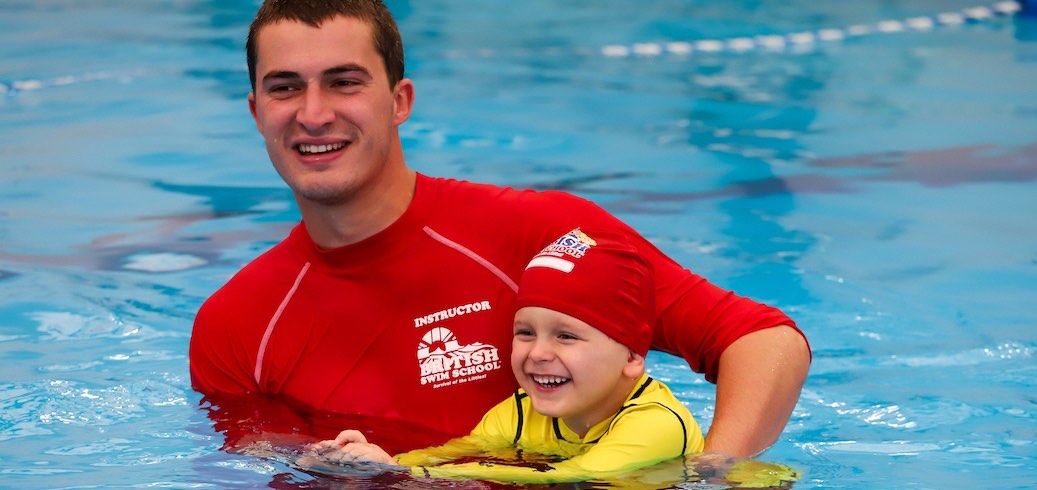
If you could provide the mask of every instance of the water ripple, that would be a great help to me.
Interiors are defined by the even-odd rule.
[[[44,335],[40,340],[45,342],[81,339],[99,339],[122,338],[126,339],[149,338],[175,335],[171,332],[162,332],[140,323],[120,319],[113,314],[85,316],[81,314],[57,311],[43,311],[31,313],[29,317],[38,323],[36,330]]]
[[[170,272],[184,270],[205,265],[208,263],[204,258],[189,254],[167,252],[162,253],[140,253],[127,257],[124,267],[127,269],[148,272]]]
[[[812,454],[821,454],[828,451],[868,453],[869,454],[904,455],[911,455],[927,451],[938,451],[946,448],[938,444],[907,441],[862,442],[858,441],[836,441],[834,442],[818,442],[797,444],[801,449]]]
[[[1035,346],[1013,341],[1009,341],[992,347],[979,348],[956,353],[940,353],[928,355],[903,357],[893,356],[882,364],[888,365],[914,367],[957,367],[999,361],[1031,358],[1035,351]]]
[[[120,452],[132,452],[139,451],[140,441],[118,438],[114,438],[90,443],[70,446],[45,451],[46,454],[67,456],[70,455],[93,455],[105,453]]]
[[[1009,340],[994,345],[958,351],[929,353],[913,355],[891,354],[887,356],[878,356],[868,355],[866,350],[860,347],[816,349],[814,353],[814,361],[811,367],[811,375],[821,377],[860,372],[879,367],[932,367],[936,368],[949,367],[956,368],[1008,361],[1017,361],[1031,359],[1037,351],[1037,344]],[[872,337],[879,334],[866,331],[860,331],[859,336]]]
[[[37,476],[44,475],[56,475],[72,473],[81,473],[81,470],[77,470],[53,468],[43,468],[20,467],[18,468],[4,468],[0,469],[0,474]]]
[[[173,383],[153,380],[140,381],[122,385],[96,387],[80,382],[60,379],[42,380],[27,384],[0,386],[0,441],[24,437],[54,433],[49,426],[77,425],[82,426],[106,426],[125,423],[147,417],[151,409],[170,406],[184,406],[188,404],[187,396],[177,376],[168,374],[153,374],[147,377],[162,379]]]
[[[919,425],[914,421],[909,420],[899,405],[874,405],[866,408],[841,408],[836,410],[837,414],[843,416],[848,415],[853,416],[866,423],[872,425],[882,425],[899,429],[910,429],[915,428]]]

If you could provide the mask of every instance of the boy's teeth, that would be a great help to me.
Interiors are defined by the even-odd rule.
[[[570,379],[556,376],[532,376],[533,380],[539,384],[550,385],[559,385],[565,383]]]

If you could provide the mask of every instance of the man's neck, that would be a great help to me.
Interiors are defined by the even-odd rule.
[[[413,199],[416,183],[416,172],[402,165],[390,175],[384,176],[380,185],[370,186],[342,203],[324,204],[296,198],[308,233],[315,244],[324,249],[331,249],[353,244],[368,238],[387,228],[404,214]]]

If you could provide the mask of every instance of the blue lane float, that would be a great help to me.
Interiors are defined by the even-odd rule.
[[[870,24],[860,24],[839,28],[829,28],[812,31],[797,32],[781,35],[765,35],[689,41],[680,41],[657,43],[637,43],[630,45],[609,45],[601,48],[600,55],[610,57],[676,55],[687,56],[696,53],[710,54],[724,52],[743,52],[763,50],[778,50],[811,48],[821,43],[834,42],[870,35],[917,31],[927,31],[942,27],[956,26],[1024,13],[1029,9],[1031,16],[1037,7],[1037,0],[1013,0],[997,2],[986,6],[979,6],[927,16],[885,20]]]

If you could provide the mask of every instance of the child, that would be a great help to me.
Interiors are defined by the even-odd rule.
[[[654,316],[653,271],[622,235],[595,231],[591,237],[577,228],[552,243],[531,260],[521,278],[517,297],[511,364],[520,389],[488,412],[471,434],[440,446],[403,453],[394,458],[355,430],[345,430],[334,440],[317,443],[317,453],[330,462],[370,461],[407,466],[414,476],[469,478],[532,483],[578,481],[611,476],[702,450],[704,441],[700,429],[685,406],[661,383],[644,374],[644,357],[649,347]],[[448,463],[460,458],[488,454],[511,446],[527,453],[556,456],[548,462],[508,461]]]

